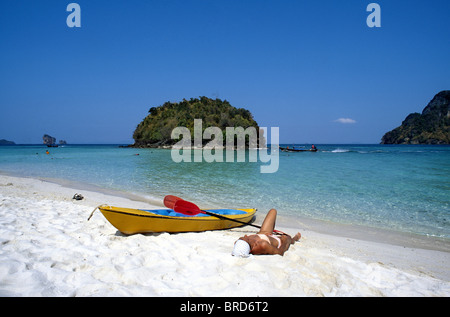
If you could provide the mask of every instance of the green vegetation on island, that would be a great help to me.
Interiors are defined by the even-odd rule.
[[[171,139],[172,130],[177,127],[186,127],[190,131],[193,141],[194,137],[194,119],[202,119],[202,136],[205,129],[209,127],[217,127],[221,129],[223,133],[223,143],[226,139],[226,127],[241,127],[245,129],[253,126],[258,134],[259,127],[249,110],[233,107],[227,100],[211,99],[203,96],[198,98],[184,99],[180,102],[167,102],[160,106],[150,108],[149,113],[137,127],[133,135],[135,142],[133,147],[170,147],[180,140]],[[203,145],[211,141],[210,139],[202,140]],[[246,141],[246,146],[248,146],[248,137]]]
[[[438,93],[423,110],[422,113],[412,113],[407,116],[400,126],[391,131],[386,133],[382,138],[381,144],[450,144],[450,90],[446,90]]]

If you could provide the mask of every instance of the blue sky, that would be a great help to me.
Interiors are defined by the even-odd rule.
[[[437,92],[450,88],[450,27],[448,23],[449,0],[413,1],[377,1],[381,8],[381,28],[369,28],[366,24],[368,1],[358,0],[309,1],[291,0],[266,1],[262,0],[142,0],[118,1],[6,0],[0,2],[0,137],[20,143],[41,143],[44,132],[72,143],[132,143],[132,134],[136,126],[147,114],[149,108],[163,103],[201,96],[228,100],[233,106],[250,109],[260,126],[280,127],[280,142],[288,143],[378,143],[384,133],[396,127],[410,112],[420,112]],[[68,28],[66,7],[72,1],[81,6],[81,28]]]

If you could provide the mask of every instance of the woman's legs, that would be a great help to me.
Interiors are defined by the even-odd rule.
[[[261,226],[259,233],[270,234],[272,234],[275,227],[277,212],[275,209],[271,209],[266,216]]]

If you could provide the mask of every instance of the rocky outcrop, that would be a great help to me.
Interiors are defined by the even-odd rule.
[[[56,138],[53,137],[49,135],[45,134],[44,133],[43,140],[43,144],[46,145],[55,145],[56,143]]]
[[[381,144],[450,144],[450,90],[446,90],[438,93],[428,104],[423,110],[422,113],[412,113],[408,115],[402,123],[402,125],[387,133],[382,137]]]
[[[0,145],[15,145],[15,142],[6,140],[4,139],[0,139]]]

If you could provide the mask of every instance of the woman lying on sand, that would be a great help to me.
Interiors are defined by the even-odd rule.
[[[276,209],[271,209],[266,216],[258,234],[249,235],[239,238],[235,243],[232,254],[233,256],[248,257],[250,253],[256,255],[268,254],[271,255],[276,254],[283,255],[289,248],[291,244],[293,244],[301,238],[301,235],[299,231],[292,239],[289,235],[285,234],[278,236],[273,234],[274,230],[277,213]]]

